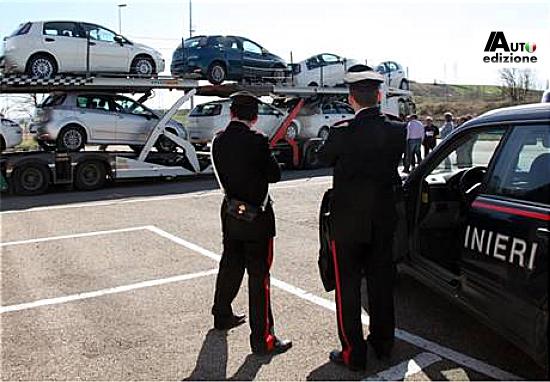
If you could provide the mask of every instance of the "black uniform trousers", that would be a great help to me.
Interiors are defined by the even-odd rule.
[[[369,339],[374,345],[385,346],[393,346],[395,325],[393,290],[394,277],[395,273],[392,252],[394,225],[372,226],[372,239],[370,243],[346,242],[335,240],[331,242],[333,258],[335,267],[338,333],[342,346],[343,357],[346,364],[362,366],[366,361],[367,346],[363,334],[363,328],[361,320],[361,283],[363,276],[367,278],[368,310],[370,318],[369,331]]]
[[[231,305],[238,293],[246,269],[248,274],[249,304],[249,320],[251,331],[250,340],[252,351],[272,351],[275,342],[270,297],[270,270],[273,258],[273,238],[268,237],[253,241],[247,241],[223,237],[223,251],[216,283],[216,288],[212,312],[214,316],[222,319],[231,317],[233,313]]]

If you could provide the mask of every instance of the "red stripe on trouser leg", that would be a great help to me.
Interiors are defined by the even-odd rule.
[[[271,333],[270,310],[270,282],[269,271],[271,267],[273,259],[273,239],[271,238],[268,243],[268,267],[266,276],[264,280],[265,298],[265,331],[264,338],[265,336],[266,347],[268,351],[272,351],[274,349],[275,339],[274,335]]]
[[[340,330],[341,331],[344,344],[342,351],[343,358],[345,363],[349,365],[351,351],[352,349],[346,335],[343,322],[342,309],[341,288],[341,284],[340,275],[336,253],[336,244],[334,240],[331,241],[331,246],[333,258],[335,272],[336,290],[336,295],[337,319]]]

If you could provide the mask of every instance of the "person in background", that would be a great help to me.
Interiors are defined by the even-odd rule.
[[[422,144],[424,148],[424,159],[428,155],[430,151],[434,149],[436,145],[436,140],[439,135],[439,130],[437,126],[433,125],[433,120],[431,116],[427,116],[425,119],[426,123],[424,127],[425,132],[424,137]]]
[[[442,140],[444,139],[451,134],[455,127],[454,123],[453,122],[453,115],[449,112],[445,112],[444,117],[445,121],[440,130],[440,135]],[[444,163],[445,169],[451,169],[452,165],[450,157],[446,157]]]
[[[407,144],[406,148],[404,172],[408,173],[412,164],[413,169],[416,165],[416,160],[420,163],[422,159],[421,152],[421,147],[424,137],[425,132],[424,127],[420,121],[418,121],[417,114],[410,115],[410,119],[407,125]]]

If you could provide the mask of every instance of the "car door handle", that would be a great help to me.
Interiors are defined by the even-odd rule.
[[[546,228],[537,228],[537,236],[542,237],[548,237],[550,234],[550,230]]]
[[[91,42],[90,40],[89,44],[90,46],[94,46],[97,44],[95,42]]]
[[[48,38],[50,37],[46,38],[45,37],[45,42],[55,42],[55,39],[53,38]]]
[[[325,119],[329,119],[330,117],[329,116],[325,116]]]

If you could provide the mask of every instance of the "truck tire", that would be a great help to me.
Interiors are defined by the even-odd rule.
[[[50,181],[50,173],[48,167],[41,163],[33,162],[23,164],[19,167],[16,168],[10,178],[13,183],[14,192],[19,195],[36,195],[44,193],[48,189]]]
[[[316,169],[321,167],[321,161],[320,161],[316,152],[318,145],[313,144],[309,144],[311,145],[308,145],[304,148],[302,166],[303,169]]]
[[[106,171],[105,164],[100,161],[94,160],[88,160],[82,162],[77,166],[75,176],[75,187],[79,190],[86,191],[95,190],[100,188],[104,186],[106,179]]]

